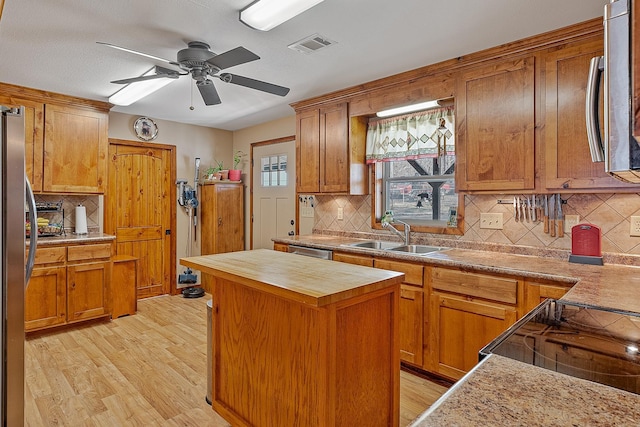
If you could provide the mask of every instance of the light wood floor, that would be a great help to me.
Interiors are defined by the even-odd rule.
[[[25,391],[25,425],[34,426],[229,426],[227,422],[212,410],[205,401],[206,389],[206,302],[210,297],[184,300],[181,296],[164,296],[140,301],[136,315],[27,338],[25,349],[26,386]],[[447,390],[443,387],[405,372],[401,372],[401,403],[400,426],[406,425]]]

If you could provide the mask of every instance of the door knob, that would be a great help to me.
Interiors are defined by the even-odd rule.
[[[295,223],[296,222],[292,219],[290,222],[291,225],[293,226]]]
[[[289,236],[294,236],[295,232],[294,234],[294,231],[291,231],[289,232],[288,233]]]

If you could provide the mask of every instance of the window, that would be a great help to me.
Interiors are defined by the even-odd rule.
[[[288,183],[287,164],[287,154],[281,154],[279,155],[274,155],[263,157],[261,159],[261,183],[262,187],[274,187],[278,186],[282,187],[286,187]]]
[[[383,212],[391,210],[396,218],[412,225],[412,229],[422,232],[454,234],[463,234],[462,218],[464,205],[463,198],[455,192],[455,151],[453,106],[424,111],[404,116],[370,120],[367,135],[367,161],[374,164],[376,190],[374,194],[376,228]]]

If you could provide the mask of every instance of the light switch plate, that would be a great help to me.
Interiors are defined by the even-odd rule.
[[[500,230],[503,229],[503,213],[480,213],[480,229],[496,229]]]

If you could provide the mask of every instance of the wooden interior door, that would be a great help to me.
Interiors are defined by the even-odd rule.
[[[110,140],[110,155],[109,184],[105,203],[107,210],[105,221],[105,232],[116,235],[116,255],[129,255],[138,258],[138,270],[137,299],[176,292],[176,283],[175,240],[173,236],[175,228],[175,205],[173,197],[175,193],[175,147],[157,144],[141,143],[130,141]]]

